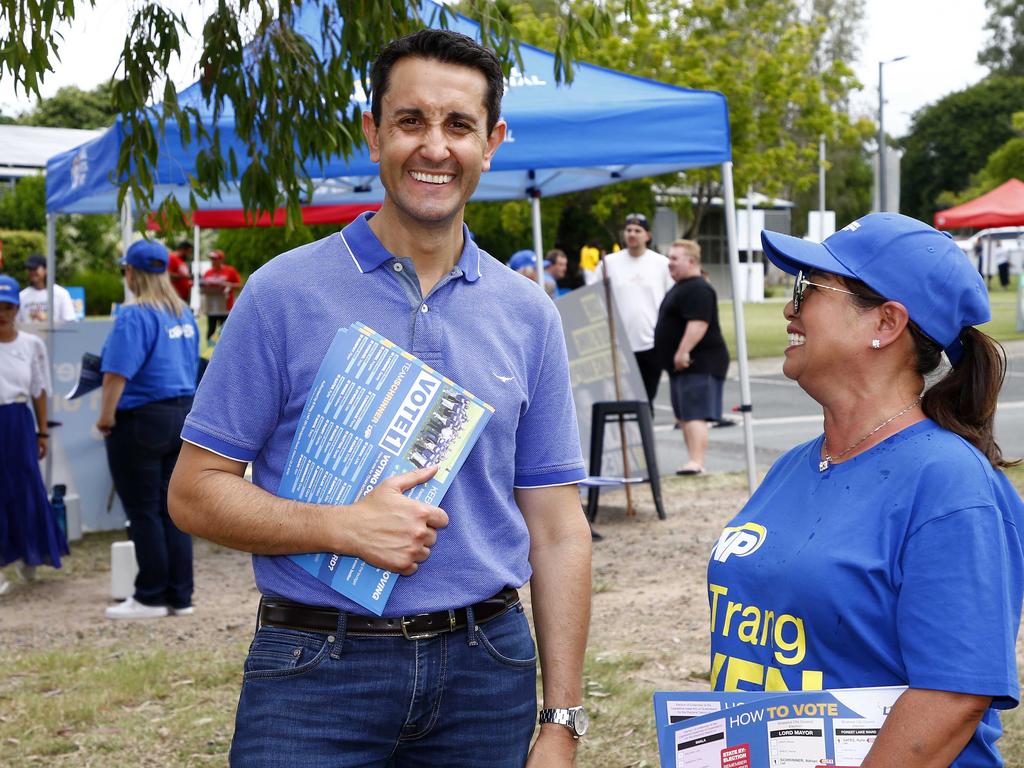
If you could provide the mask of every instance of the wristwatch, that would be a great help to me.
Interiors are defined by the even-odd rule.
[[[552,723],[559,724],[568,728],[572,734],[573,738],[577,740],[586,735],[589,725],[589,719],[585,710],[582,706],[567,708],[545,708],[540,710],[539,719],[539,724]]]

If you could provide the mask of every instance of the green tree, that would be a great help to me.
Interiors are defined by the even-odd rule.
[[[644,16],[637,14],[617,33],[591,41],[581,53],[581,58],[597,64],[685,87],[722,91],[728,99],[736,186],[741,191],[750,183],[769,195],[790,194],[812,187],[817,177],[818,136],[824,133],[829,141],[857,141],[861,134],[840,106],[846,102],[849,92],[859,86],[844,58],[855,51],[856,32],[864,11],[862,0],[816,0],[808,7],[796,0],[696,0],[684,5],[672,0],[649,0]],[[690,208],[691,193],[698,200],[692,211],[690,233],[695,232],[711,198],[722,193],[717,170],[698,170],[685,173],[687,194],[674,197],[681,209]],[[558,31],[550,18],[537,10],[546,4],[534,1],[517,6],[517,29],[524,41],[548,48]],[[663,201],[680,180],[675,175],[656,182],[654,192]],[[614,199],[618,185],[597,193],[597,199]]]
[[[0,228],[0,251],[2,251],[2,271],[18,278],[24,287],[25,281],[25,260],[31,255],[42,252],[45,247],[45,235],[40,232]]]
[[[0,193],[0,229],[34,230],[43,231],[46,225],[45,212],[45,177],[40,174],[20,178],[11,190],[5,193]]]
[[[217,232],[213,247],[224,251],[226,262],[234,266],[245,278],[273,257],[304,244],[320,239],[337,231],[338,227],[331,225],[322,225],[308,226],[300,224],[290,229],[279,227],[255,227],[221,230]]]
[[[828,166],[826,177],[826,206],[835,211],[837,225],[841,226],[864,215],[871,210],[874,176],[874,171],[868,147],[876,137],[877,125],[871,120],[862,117],[855,125],[852,133],[827,146]],[[799,192],[794,196],[793,233],[799,236],[805,235],[807,213],[818,209],[818,187],[814,186]]]
[[[102,215],[85,216],[61,216],[57,221],[56,237],[57,281],[67,281],[72,272],[89,270],[117,273],[119,228],[117,217]],[[16,121],[20,124],[49,127],[81,128],[95,128],[110,124],[114,119],[110,85],[101,85],[88,92],[75,88],[61,88],[53,97],[40,99],[33,110]],[[19,178],[13,189],[0,193],[0,228],[28,229],[44,232],[46,228],[46,180],[42,175]]]
[[[973,176],[971,186],[958,195],[949,193],[939,196],[939,202],[943,208],[969,201],[994,189],[1012,178],[1024,180],[1024,112],[1017,112],[1011,116],[1011,126],[1015,135],[992,153],[978,173]]]
[[[558,247],[565,251],[571,264],[577,261],[580,247],[595,238],[607,248],[616,243],[622,244],[621,237],[622,219],[625,212],[640,211],[651,218],[655,208],[655,197],[651,180],[640,179],[543,199],[541,208],[542,238],[546,249]],[[503,202],[474,202],[467,206],[466,219],[473,232],[475,240],[485,251],[505,262],[516,250],[533,248],[532,218],[529,201],[518,200]]]
[[[74,272],[85,270],[112,273],[117,273],[117,257],[119,241],[119,227],[115,217],[107,215],[76,215],[60,217],[57,222],[56,239],[57,282],[65,281]],[[20,178],[12,191],[0,194],[0,229],[32,231],[39,234],[41,244],[36,252],[42,253],[45,249],[45,178],[41,175]]]
[[[1024,78],[990,77],[963,90],[949,95],[915,113],[908,133],[901,143],[905,151],[901,168],[901,207],[904,213],[925,221],[931,221],[935,211],[947,204],[950,197],[939,198],[945,191],[956,197],[971,185],[972,176],[983,167],[992,153],[1013,137],[1012,114],[1024,109]]]
[[[174,85],[166,76],[171,61],[181,56],[181,36],[188,31],[183,17],[156,0],[139,0],[125,39],[112,96],[125,130],[116,174],[125,176],[120,196],[132,195],[137,210],[153,209],[153,170],[157,162],[159,135],[167,123],[177,124],[185,143],[196,141],[201,148],[189,204],[195,207],[233,178],[238,178],[243,202],[248,210],[270,211],[284,204],[291,224],[300,221],[299,209],[313,191],[308,171],[337,154],[347,155],[362,141],[359,110],[349,101],[357,83],[365,83],[373,59],[386,42],[423,26],[418,3],[389,0],[326,0],[317,6],[324,56],[294,29],[297,16],[312,0],[219,0],[204,24],[199,64],[201,93],[213,116],[210,126],[202,124],[196,106],[179,103]],[[77,9],[95,0],[0,0],[0,76],[5,71],[24,92],[38,94],[39,83],[52,68],[61,42],[58,26],[73,21]],[[609,7],[589,3],[568,13],[558,10],[555,78],[571,79],[571,64],[585,39],[608,32],[615,16]],[[509,67],[518,56],[512,36],[510,4],[505,0],[466,0],[472,16],[480,22],[482,38]],[[218,120],[232,114],[243,153],[222,147]],[[169,197],[160,205],[168,215],[180,215],[179,206]],[[619,0],[614,11],[631,11],[634,0]],[[445,24],[449,12],[442,9],[440,21]]]
[[[34,108],[18,118],[17,122],[24,125],[87,129],[104,128],[113,124],[117,115],[112,96],[113,85],[108,81],[87,92],[73,86],[62,87],[51,97],[39,100]]]
[[[1024,77],[1024,4],[1018,0],[986,0],[989,16],[984,27],[989,35],[987,44],[978,55],[978,63],[988,67],[996,74]]]

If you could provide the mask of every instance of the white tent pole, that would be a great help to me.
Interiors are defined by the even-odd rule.
[[[131,198],[126,196],[121,209],[121,237],[123,250],[125,253],[132,242],[133,232],[133,216]]]
[[[56,247],[56,214],[48,213],[46,217],[46,252],[47,274],[47,302],[48,306],[47,317],[48,332],[46,336],[46,341],[51,389],[55,378],[55,337],[54,298]],[[52,451],[48,450],[45,462],[45,482],[48,495],[52,487],[53,463]],[[55,400],[54,394],[51,390],[47,395],[47,406],[48,420],[53,418],[53,404]],[[50,447],[56,442],[51,438]]]
[[[133,229],[133,219],[131,198],[126,195],[121,208],[121,228],[122,254],[125,254],[132,243]],[[125,303],[133,296],[129,290],[126,279],[123,279],[124,286]]]
[[[741,402],[747,463],[748,486],[750,493],[754,493],[757,483],[752,418],[752,411],[750,387],[742,296],[740,285],[740,267],[736,227],[736,210],[732,170],[734,166],[730,160],[722,164],[722,175],[725,198],[725,218],[732,290],[737,356],[740,378]]]
[[[200,254],[201,230],[199,225],[195,223],[193,238],[193,259],[191,267],[193,278],[192,286],[190,296],[190,306],[193,313],[198,316],[200,305]]]
[[[531,206],[533,239],[533,243],[536,259],[536,282],[544,289],[543,248],[541,221],[541,207],[539,191],[534,190],[531,194]]]
[[[49,334],[51,338],[55,328],[54,307],[54,291],[56,266],[55,245],[55,214],[46,214],[46,266],[47,274],[46,281],[47,303],[47,325]],[[50,356],[52,360],[52,348]]]
[[[819,233],[818,237],[819,241],[825,239],[824,230],[824,214],[826,207],[826,146],[825,135],[821,134],[819,138],[819,188],[818,192],[819,216]]]
[[[746,222],[746,244],[747,264],[752,264],[754,260],[753,255],[754,251],[753,236],[753,189],[752,185],[748,185],[746,196],[746,211],[747,215]],[[745,291],[744,296],[750,296]]]

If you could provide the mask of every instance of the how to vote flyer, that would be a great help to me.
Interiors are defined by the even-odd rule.
[[[906,687],[883,687],[794,692],[672,693],[655,694],[656,719],[658,723],[660,761],[662,768],[858,768],[864,760],[893,705]],[[704,708],[704,714],[687,714]],[[671,723],[673,711],[679,716]]]
[[[675,748],[674,733],[667,727],[744,704],[755,698],[761,699],[774,694],[767,692],[718,692],[704,691],[654,692],[655,722],[662,764],[675,766]]]
[[[384,478],[431,465],[440,467],[434,478],[406,492],[409,497],[433,504],[439,503],[493,412],[492,407],[363,324],[359,323],[339,330],[316,375],[294,437],[278,492],[281,497],[320,504],[349,504],[372,492]],[[303,569],[353,601],[381,616],[398,576],[368,564],[358,558],[336,553],[312,553],[289,556]]]

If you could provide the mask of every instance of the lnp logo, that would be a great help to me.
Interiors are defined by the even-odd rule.
[[[86,148],[82,148],[75,156],[72,161],[70,172],[71,180],[71,189],[74,190],[85,183],[89,170],[88,156]]]
[[[712,552],[713,559],[719,562],[724,562],[732,555],[743,557],[750,555],[762,545],[767,536],[767,531],[764,526],[754,523],[746,523],[740,526],[725,528],[722,533]]]

